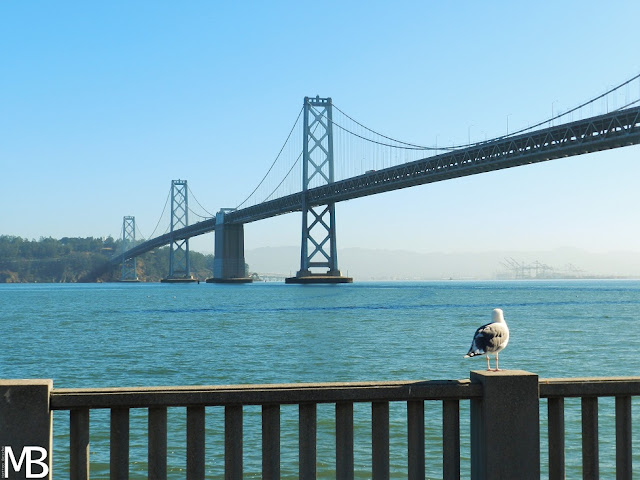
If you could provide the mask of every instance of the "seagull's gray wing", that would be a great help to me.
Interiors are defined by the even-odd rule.
[[[508,330],[505,325],[498,323],[489,323],[478,328],[476,331],[469,351],[465,357],[471,357],[488,353],[492,353],[500,349],[508,339]]]

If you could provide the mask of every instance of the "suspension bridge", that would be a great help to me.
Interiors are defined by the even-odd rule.
[[[307,97],[281,150],[262,180],[249,196],[235,208],[220,209],[216,214],[190,225],[187,180],[173,180],[171,187],[171,219],[168,232],[141,242],[135,240],[135,217],[123,217],[122,252],[111,258],[113,264],[122,264],[122,281],[137,280],[135,257],[159,247],[170,244],[170,263],[167,281],[174,282],[196,281],[190,275],[189,238],[214,231],[215,237],[213,277],[206,282],[236,283],[251,282],[245,271],[244,246],[244,224],[294,212],[302,212],[300,269],[295,276],[286,279],[287,283],[347,283],[352,279],[341,275],[338,267],[335,204],[342,201],[450,179],[638,144],[640,139],[640,74],[580,105],[524,129],[482,142],[448,146],[422,146],[397,140],[374,131],[351,117],[334,105],[331,98]],[[302,119],[302,135],[293,135]],[[594,106],[606,111],[594,115]]]

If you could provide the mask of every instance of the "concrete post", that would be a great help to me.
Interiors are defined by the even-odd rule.
[[[483,397],[471,399],[471,480],[511,479],[528,480],[540,480],[540,445],[538,376],[529,372],[512,370],[495,372],[483,371],[470,372],[471,383],[480,383],[483,387]]]
[[[15,479],[38,478],[51,479],[52,415],[49,402],[50,394],[53,384],[53,380],[0,380],[0,477]]]

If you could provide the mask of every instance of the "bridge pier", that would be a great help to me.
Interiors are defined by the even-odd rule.
[[[342,276],[338,268],[335,223],[335,202],[324,205],[312,205],[307,195],[311,183],[329,184],[334,182],[332,103],[331,98],[317,98],[304,97],[303,156],[303,187],[301,265],[295,277],[285,278],[287,284],[352,283],[352,278]],[[312,272],[311,268],[328,268],[325,273]]]
[[[206,280],[206,283],[251,283],[253,280],[246,271],[244,252],[244,225],[225,223],[225,217],[226,209],[222,209],[216,215],[214,260],[213,277]]]

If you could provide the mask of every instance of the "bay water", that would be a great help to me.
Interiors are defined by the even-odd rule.
[[[528,370],[542,377],[640,376],[640,280],[558,280],[554,281],[379,283],[307,286],[260,282],[251,285],[171,284],[34,284],[0,285],[0,378],[52,378],[56,388],[118,387],[357,381],[464,379],[472,370],[487,368],[484,358],[463,359],[476,328],[490,321],[492,308],[503,308],[511,333],[510,345],[500,356],[500,368]],[[109,478],[109,411],[91,411],[91,477]],[[221,407],[207,408],[207,478],[224,478],[224,413]],[[318,478],[333,478],[335,465],[334,407],[322,404],[318,408]],[[427,401],[425,414],[427,478],[442,478],[441,403]],[[615,477],[614,399],[600,399],[600,478]],[[406,478],[406,405],[391,403],[390,448],[392,478]],[[185,478],[185,409],[171,408],[169,412],[169,478]],[[566,399],[567,478],[581,478],[580,399]],[[245,407],[245,478],[261,478],[260,407]],[[354,405],[356,478],[370,478],[370,405]],[[297,478],[297,407],[282,406],[282,478]],[[146,410],[131,411],[131,478],[146,478]],[[54,412],[54,478],[68,478],[68,412]],[[469,476],[468,402],[461,402],[462,479]],[[640,476],[640,401],[632,400],[634,471]],[[542,469],[546,477],[546,401],[541,402]]]

